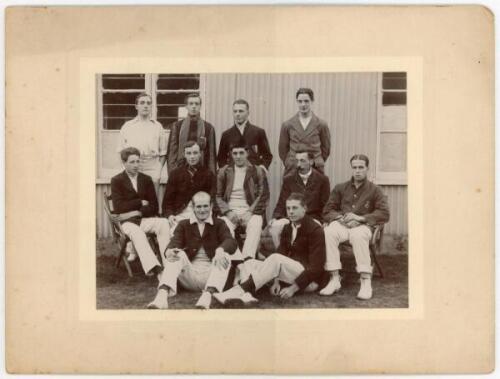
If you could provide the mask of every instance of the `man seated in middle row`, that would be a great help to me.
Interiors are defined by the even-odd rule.
[[[326,273],[324,269],[326,258],[325,236],[322,227],[311,217],[306,215],[306,208],[304,196],[299,193],[292,193],[286,201],[287,215],[291,223],[284,227],[281,237],[280,246],[277,252],[267,257],[265,261],[251,260],[246,264],[251,266],[248,279],[226,291],[221,293],[214,294],[214,298],[222,304],[235,301],[248,305],[257,301],[252,294],[268,283],[274,281],[270,289],[271,294],[285,299],[293,297],[298,291],[313,292],[323,285]]]
[[[168,218],[171,230],[175,228],[178,222],[184,219],[189,219],[193,214],[192,204],[191,200],[194,194],[201,191],[209,193],[213,199],[215,195],[215,190],[216,180],[215,176],[211,170],[201,164],[201,150],[199,144],[195,141],[187,141],[184,146],[184,162],[178,167],[173,170],[170,174],[163,199],[162,204],[163,215]]]
[[[230,150],[233,161],[219,170],[217,177],[217,184],[216,199],[218,208],[233,236],[237,226],[245,227],[246,238],[242,250],[242,259],[255,258],[257,249],[259,245],[262,230],[263,220],[269,199],[269,191],[267,179],[264,169],[249,162],[248,157],[248,148],[243,141],[232,145]]]
[[[291,174],[284,177],[283,182],[278,201],[269,224],[269,231],[272,237],[275,247],[279,247],[280,236],[284,226],[290,222],[286,216],[286,208],[285,203],[290,194],[295,192],[304,194],[307,210],[307,214],[322,224],[322,212],[324,207],[328,200],[330,193],[330,183],[328,177],[318,171],[313,167],[314,163],[314,154],[310,151],[297,151],[295,157],[297,164],[297,169]]]
[[[223,220],[212,217],[212,202],[209,194],[205,192],[198,192],[192,197],[193,215],[188,219],[180,221],[175,230],[174,235],[169,244],[165,254],[164,268],[159,280],[158,291],[155,298],[147,307],[151,309],[168,309],[168,297],[174,296],[177,292],[177,280],[186,289],[192,291],[203,291],[196,305],[197,308],[208,309],[211,303],[212,294],[223,289],[228,277],[232,255],[236,250],[237,244]]]

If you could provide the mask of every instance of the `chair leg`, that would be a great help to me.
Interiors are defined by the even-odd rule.
[[[122,259],[124,263],[128,273],[129,277],[133,277],[133,274],[130,264],[124,254],[122,258]]]
[[[384,274],[381,266],[378,261],[376,252],[372,247],[370,250],[372,258],[375,264],[375,266],[381,278],[384,278]]]
[[[115,263],[116,268],[119,268],[121,262],[123,257],[125,257],[126,243],[121,243],[121,246],[120,251]]]

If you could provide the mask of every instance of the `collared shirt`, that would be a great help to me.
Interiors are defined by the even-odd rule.
[[[240,132],[243,137],[244,131],[248,122],[248,120],[247,120],[242,124],[240,125],[235,123],[235,124],[237,128]]]
[[[307,185],[308,180],[310,176],[312,173],[312,168],[311,168],[308,173],[304,175],[299,173],[299,175],[302,180],[305,186],[306,185]]]
[[[296,225],[296,224],[292,222],[291,224],[292,230],[292,234],[291,243],[293,244],[297,236],[298,230],[301,226],[300,224]]]
[[[312,118],[312,112],[308,117],[304,118],[299,115],[299,120],[304,130],[306,130]]]
[[[138,175],[132,176],[127,173],[127,175],[129,178],[135,191],[138,192],[138,186],[137,181]]]
[[[211,214],[207,219],[203,221],[199,221],[193,213],[190,218],[190,224],[192,224],[197,223],[198,229],[200,233],[200,236],[202,236],[204,231],[205,225],[207,223],[211,225],[214,225],[213,218]]]
[[[138,116],[124,123],[120,130],[117,148],[118,153],[123,149],[127,147],[135,147],[141,152],[141,161],[147,159],[156,158],[167,154],[167,140],[163,128],[159,122],[150,118],[146,120],[143,120]]]

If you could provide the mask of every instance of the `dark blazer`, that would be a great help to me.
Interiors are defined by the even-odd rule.
[[[191,175],[188,170],[188,164],[184,165],[175,169],[170,175],[166,187],[162,202],[163,215],[167,217],[181,213],[189,203],[196,192],[203,191],[211,195],[212,201],[216,200],[215,199],[216,177],[208,168],[200,167],[195,171],[194,175]]]
[[[247,122],[243,136],[241,134],[238,128],[234,125],[222,133],[217,158],[219,169],[232,162],[232,159],[230,155],[230,147],[231,145],[240,141],[242,137],[246,145],[250,147],[249,156],[249,161],[255,165],[264,165],[268,169],[272,161],[273,156],[270,150],[268,140],[264,129]]]
[[[322,211],[329,197],[330,191],[330,185],[328,177],[313,169],[306,186],[299,175],[297,170],[291,175],[285,176],[278,201],[272,216],[273,218],[278,219],[287,217],[286,208],[286,200],[290,194],[295,192],[304,194],[307,208],[307,214],[319,221],[322,222]]]
[[[168,170],[169,174],[176,168],[181,166],[185,163],[184,152],[179,150],[179,135],[183,120],[180,120],[170,125],[170,133],[168,145],[167,160]],[[205,124],[205,136],[204,143],[201,141],[197,141],[202,149],[202,151],[204,166],[211,170],[215,175],[216,171],[216,136],[214,126],[204,120]]]
[[[306,269],[294,280],[301,290],[305,288],[312,282],[316,282],[322,286],[320,282],[324,280],[324,268],[326,257],[325,236],[322,227],[309,216],[306,215],[302,220],[301,226],[298,228],[296,239],[291,244],[292,232],[292,227],[290,223],[285,226],[281,235],[280,246],[277,252],[295,260],[301,263]]]
[[[125,171],[111,178],[111,195],[114,212],[119,214],[134,211],[140,211],[142,214],[142,218],[153,217],[157,216],[158,212],[158,204],[155,189],[151,177],[142,173],[138,172],[137,184],[138,192],[135,191],[129,178]],[[141,200],[145,200],[149,203],[147,206],[143,206]],[[140,224],[140,219],[134,221]]]
[[[265,215],[266,210],[269,200],[270,194],[266,175],[264,169],[249,163],[246,173],[243,184],[246,200],[250,208],[250,212],[257,215]],[[229,202],[234,182],[234,164],[230,164],[220,169],[217,176],[217,181],[216,200],[218,208],[223,216],[230,211]]]
[[[202,237],[200,235],[197,223],[191,224],[189,219],[180,221],[175,229],[174,234],[167,248],[176,248],[183,249],[186,253],[191,261],[202,246],[211,260],[215,255],[215,251],[218,247],[222,247],[226,253],[232,254],[236,251],[237,245],[236,240],[232,237],[230,232],[224,221],[217,218],[213,218],[213,225],[206,223]]]

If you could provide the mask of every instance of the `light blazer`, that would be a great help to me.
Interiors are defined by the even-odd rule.
[[[142,214],[142,218],[155,217],[158,213],[158,204],[155,189],[151,177],[139,172],[137,180],[137,193],[135,190],[125,170],[111,179],[111,195],[114,212],[119,214],[134,211],[140,211]],[[149,204],[145,206],[142,204],[142,200],[146,200]],[[140,217],[132,222],[140,223]]]
[[[331,142],[330,132],[327,123],[319,118],[313,113],[310,121],[306,129],[304,130],[297,114],[282,124],[279,142],[279,152],[280,158],[285,166],[286,172],[289,173],[296,165],[295,152],[302,150],[308,150],[314,152],[314,162],[317,169],[323,172],[325,163],[330,154]]]

